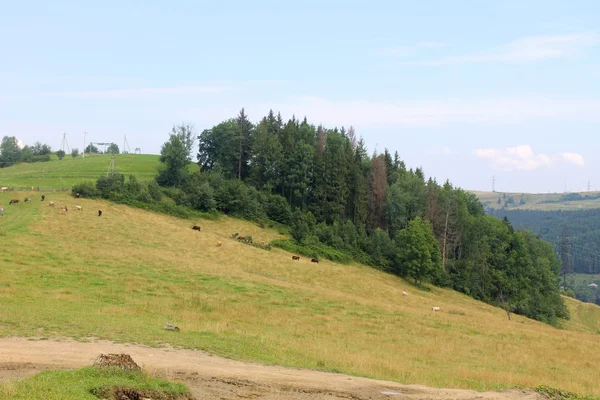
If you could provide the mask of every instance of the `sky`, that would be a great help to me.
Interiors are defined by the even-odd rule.
[[[470,190],[491,190],[494,176],[496,191],[541,192],[600,190],[600,68],[600,1],[526,0],[396,1],[308,0],[300,2],[266,1],[140,1],[29,1],[2,1],[0,16],[0,136],[15,136],[28,145],[40,139],[58,150],[65,132],[71,148],[83,148],[83,131],[88,132],[87,141],[123,143],[125,134],[132,152],[137,146],[145,153],[158,153],[173,124],[192,123],[199,132],[236,115],[243,106],[256,123],[272,108],[286,119],[294,116],[330,127],[353,126],[372,151],[395,150],[410,168],[423,167],[425,174]]]

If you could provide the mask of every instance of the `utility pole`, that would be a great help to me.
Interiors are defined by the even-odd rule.
[[[86,142],[87,131],[84,131],[83,136],[84,134],[83,153],[83,159],[85,158],[85,154]]]
[[[495,175],[493,175],[492,180],[492,192],[495,192],[495,186],[496,180]]]
[[[591,192],[591,182],[592,181],[588,180],[588,184],[587,189],[588,192]]]

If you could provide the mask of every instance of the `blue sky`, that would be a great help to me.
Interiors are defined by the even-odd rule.
[[[41,139],[58,149],[64,131],[72,147],[83,147],[83,131],[89,132],[88,140],[122,142],[126,133],[131,147],[141,147],[144,152],[157,153],[174,123],[189,122],[200,132],[245,108],[255,122],[272,108],[288,119],[293,114],[329,126],[354,126],[372,150],[397,150],[410,167],[422,166],[427,174],[469,189],[490,189],[493,174],[499,191],[547,192],[568,190],[585,190],[589,180],[593,189],[600,189],[600,88],[600,1],[507,0],[501,1],[306,1],[300,2],[246,1],[107,1],[91,4],[78,1],[41,1],[3,2],[0,17],[0,136],[14,135],[27,144]]]

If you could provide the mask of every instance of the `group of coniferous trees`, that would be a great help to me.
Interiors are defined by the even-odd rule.
[[[448,182],[442,184],[426,178],[422,168],[409,169],[397,153],[369,154],[364,142],[352,128],[330,129],[294,118],[284,122],[281,115],[271,112],[257,123],[251,123],[243,109],[237,117],[222,122],[201,132],[197,138],[190,126],[176,127],[162,149],[161,160],[165,165],[156,179],[159,184],[170,189],[177,202],[204,211],[220,211],[259,221],[267,219],[289,227],[293,241],[278,241],[277,245],[291,250],[343,261],[352,259],[412,280],[417,284],[427,282],[450,287],[476,298],[502,307],[506,310],[553,323],[568,313],[560,296],[558,281],[560,265],[552,246],[528,232],[514,230],[508,221],[485,215],[483,207],[474,195],[454,187]],[[191,174],[186,169],[187,156],[196,150],[200,172]]]

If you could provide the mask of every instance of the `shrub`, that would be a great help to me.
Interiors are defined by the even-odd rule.
[[[124,188],[125,178],[123,174],[117,173],[112,173],[105,177],[99,177],[96,183],[96,187],[101,197],[106,198],[111,198],[111,193],[117,194],[121,194]]]
[[[162,192],[160,186],[154,181],[150,181],[147,185],[147,189],[150,196],[152,200],[157,201],[161,201],[162,197]]]
[[[61,160],[63,159],[65,155],[65,151],[61,150],[58,150],[56,153],[56,154],[60,161]]]
[[[188,195],[186,203],[192,207],[198,210],[206,212],[214,212],[216,209],[216,202],[214,196],[214,191],[210,185],[206,182],[190,188]]]
[[[91,181],[87,181],[77,184],[72,187],[72,193],[79,193],[82,197],[93,198],[98,197],[99,193],[97,189],[95,184]]]

